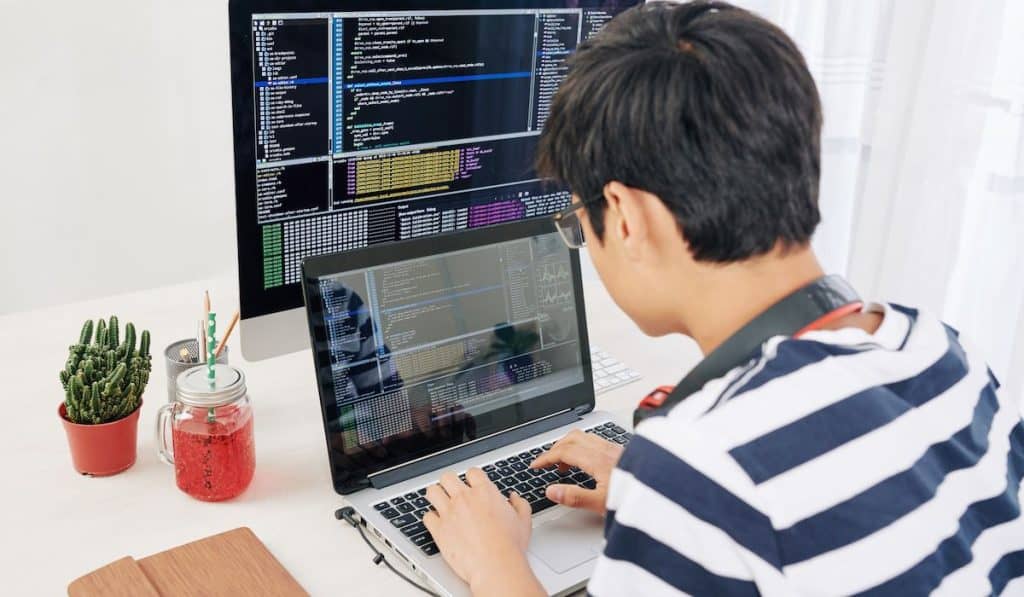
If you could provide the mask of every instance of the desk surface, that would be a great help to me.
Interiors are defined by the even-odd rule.
[[[171,341],[189,336],[199,315],[201,291],[209,287],[218,314],[226,318],[238,302],[234,277],[218,278],[0,317],[3,416],[0,420],[0,453],[3,459],[2,548],[5,595],[61,595],[72,579],[129,554],[138,558],[239,526],[250,526],[287,569],[312,595],[418,595],[384,568],[372,565],[370,553],[354,531],[332,517],[341,500],[331,487],[311,357],[307,351],[256,363],[244,363],[232,339],[232,363],[244,369],[254,403],[257,471],[251,488],[237,500],[218,504],[198,503],[175,488],[172,468],[157,460],[153,437],[156,410],[167,399],[163,363],[155,357],[152,380],[146,392],[139,427],[139,456],[134,468],[110,478],[81,478],[72,469],[67,443],[55,410],[63,397],[57,374],[84,319],[116,315],[152,332],[154,355]],[[598,407],[627,417],[640,396],[658,384],[673,383],[700,358],[695,343],[681,337],[651,339],[640,334],[591,274],[585,281],[590,340],[641,373],[643,380],[598,397]]]

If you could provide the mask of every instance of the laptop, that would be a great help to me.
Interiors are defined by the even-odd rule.
[[[575,427],[624,445],[631,437],[625,425],[607,413],[596,411],[578,253],[567,248],[546,217],[443,236],[392,243],[333,255],[307,258],[303,263],[302,278],[333,486],[355,509],[366,528],[432,588],[442,595],[467,595],[469,589],[446,564],[421,521],[429,506],[424,493],[443,471],[481,467],[505,495],[514,490],[532,503],[534,528],[528,550],[529,563],[548,594],[562,594],[584,586],[603,547],[603,517],[557,505],[544,498],[544,488],[551,483],[570,483],[592,488],[595,481],[580,469],[531,471],[528,463]]]

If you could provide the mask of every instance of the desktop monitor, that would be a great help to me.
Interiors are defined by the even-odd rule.
[[[378,244],[478,228],[555,213],[570,201],[569,190],[538,179],[532,167],[537,141],[565,72],[567,55],[618,13],[638,3],[634,0],[451,0],[432,2],[408,0],[231,0],[229,5],[234,137],[238,266],[242,353],[250,361],[308,348],[301,291],[301,261],[308,256],[339,253]]]

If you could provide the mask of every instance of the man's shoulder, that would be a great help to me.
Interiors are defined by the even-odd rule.
[[[709,382],[701,389],[661,415],[644,420],[636,429],[637,438],[627,451],[633,466],[653,466],[670,458],[695,467],[710,478],[727,485],[737,494],[750,493],[749,479],[729,451],[746,439],[762,436],[783,421],[800,416],[794,411],[807,410],[800,397],[812,390],[817,395],[847,393],[854,379],[864,381],[863,370],[845,375],[837,374],[847,363],[836,362],[836,358],[867,353],[878,348],[870,345],[843,345],[814,340],[778,337],[766,342],[759,353],[748,362]]]
[[[954,572],[945,543],[971,537],[971,529],[997,525],[987,508],[996,501],[1011,499],[1011,491],[992,499],[992,487],[1006,486],[1008,472],[1024,470],[1019,446],[1024,439],[1018,405],[1006,396],[984,361],[953,328],[911,309],[887,307],[888,327],[875,334],[844,331],[773,340],[756,360],[713,382],[667,414],[642,421],[610,484],[609,509],[620,506],[650,534],[664,521],[674,522],[700,537],[691,553],[707,551],[707,545],[722,544],[717,554],[732,551],[746,565],[777,571],[802,586],[830,587],[841,593],[873,587],[900,595],[937,571],[940,577]],[[988,563],[974,567],[986,572],[997,568]],[[656,502],[672,505],[654,513]],[[720,560],[706,560],[711,570]]]
[[[691,398],[705,406],[698,412],[690,412],[688,418],[713,420],[713,426],[727,424],[722,422],[741,417],[749,418],[748,410],[758,411],[768,402],[775,408],[797,406],[799,396],[814,394],[819,404],[877,386],[886,386],[894,381],[930,376],[938,371],[928,368],[939,361],[965,369],[969,366],[957,331],[925,313],[899,305],[873,304],[874,308],[886,312],[881,327],[873,334],[858,328],[816,331],[797,338],[777,337],[769,339],[752,358],[719,379],[711,381]],[[764,427],[772,422],[766,419]]]
[[[832,452],[843,451],[847,443],[892,424],[903,415],[955,386],[961,385],[966,402],[979,391],[973,379],[984,377],[985,367],[965,381],[972,367],[954,330],[909,308],[879,305],[887,312],[886,328],[873,335],[858,329],[812,334],[797,339],[777,337],[765,343],[756,358],[712,382],[665,414],[645,421],[636,429],[641,441],[631,450],[634,467],[657,461],[656,453],[679,460],[763,511],[771,511],[771,504],[761,500],[759,488],[763,483],[830,454],[830,459],[843,460]],[[880,442],[903,440],[880,433]]]

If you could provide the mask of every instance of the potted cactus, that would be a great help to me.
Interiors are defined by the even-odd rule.
[[[96,324],[91,320],[84,322],[78,343],[69,346],[69,358],[59,375],[66,397],[57,409],[68,437],[74,468],[80,473],[93,476],[113,475],[131,467],[136,459],[137,425],[144,392],[151,372],[150,334],[143,330],[136,350],[136,330],[132,323],[126,324],[123,342],[119,336],[119,323],[116,316],[111,316],[107,322],[100,318]]]

